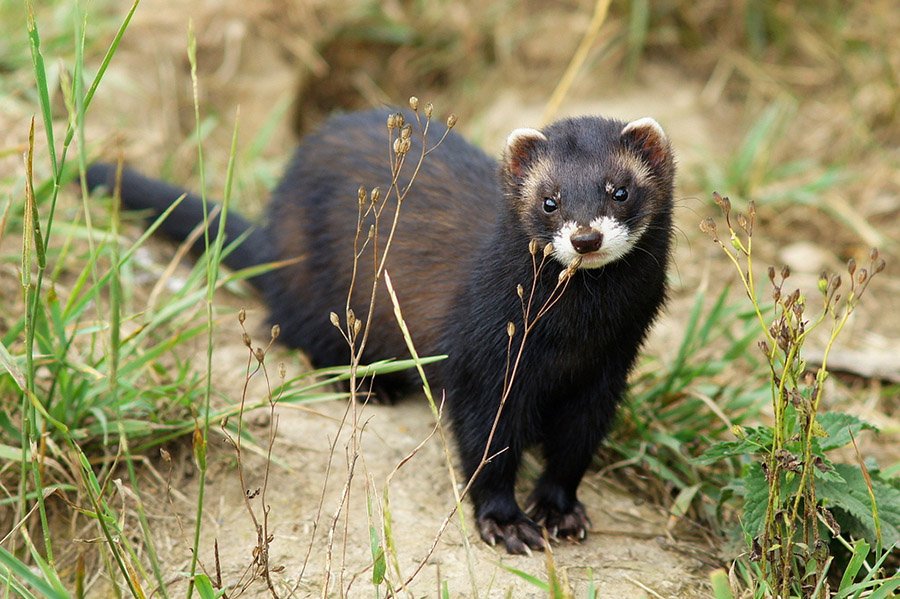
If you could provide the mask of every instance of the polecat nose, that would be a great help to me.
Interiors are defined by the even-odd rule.
[[[575,230],[570,237],[570,241],[574,249],[580,254],[585,254],[597,251],[602,246],[603,240],[603,234],[599,231],[591,227],[586,227],[582,226]]]

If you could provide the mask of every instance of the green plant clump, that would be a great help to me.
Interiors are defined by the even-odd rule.
[[[849,414],[822,411],[829,353],[874,276],[885,269],[885,260],[873,249],[867,266],[859,268],[853,258],[847,263],[848,284],[844,284],[840,275],[822,275],[818,284],[823,303],[814,317],[806,316],[812,302],[797,290],[784,288],[791,271],[785,267],[778,274],[773,266],[768,269],[775,312],[767,319],[762,308],[753,271],[752,238],[756,207],[751,201],[746,214],[732,212],[730,199],[714,194],[726,222],[727,236],[723,240],[712,217],[701,222],[701,229],[718,244],[737,269],[764,337],[758,344],[770,371],[770,387],[774,422],[772,426],[733,427],[737,440],[714,443],[697,461],[704,465],[731,458],[742,458],[741,474],[726,487],[743,501],[742,528],[750,548],[748,559],[740,565],[757,597],[857,597],[864,592],[886,598],[900,586],[900,580],[886,572],[885,561],[900,541],[900,481],[884,476],[875,465],[859,459],[856,464],[834,463],[828,455],[842,447],[856,443],[856,436],[872,426]],[[829,327],[822,365],[813,373],[800,353],[806,340],[819,327]],[[834,560],[833,548],[844,546],[852,555],[834,591],[835,573],[830,570]]]

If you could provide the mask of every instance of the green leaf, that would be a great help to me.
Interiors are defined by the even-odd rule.
[[[823,428],[827,436],[819,440],[819,447],[823,452],[845,446],[851,442],[851,435],[856,438],[862,430],[877,430],[874,426],[852,415],[838,412],[827,412],[816,416],[816,420]]]
[[[744,488],[744,505],[743,526],[747,533],[754,537],[762,532],[764,525],[769,494],[769,487],[760,464],[753,462],[748,468],[743,478]]]
[[[523,571],[501,563],[500,566],[510,573],[522,579],[546,593],[549,593],[550,589],[550,585],[533,575]]]
[[[733,599],[733,596],[727,574],[724,569],[717,569],[710,574],[710,580],[713,592],[713,597],[716,599]]]
[[[772,430],[767,427],[747,427],[742,429],[744,437],[737,441],[727,441],[714,444],[701,455],[693,460],[697,465],[709,465],[729,457],[739,456],[749,454],[756,454],[767,451],[772,442]]]
[[[199,574],[194,577],[195,586],[201,599],[216,599],[221,596],[221,593],[217,592],[213,586],[208,576],[204,574]]]
[[[371,552],[373,559],[373,573],[372,578],[373,584],[378,585],[382,584],[386,571],[386,561],[383,547],[381,546],[377,531],[375,527],[370,525],[369,529],[370,535],[370,542]]]
[[[837,508],[850,516],[851,521],[845,524],[839,516],[839,512],[835,514],[841,524],[854,532],[863,536],[871,543],[876,543],[876,529],[871,500],[865,480],[861,471],[857,466],[848,464],[837,464],[834,471],[845,480],[844,484],[827,481],[819,481],[816,485],[817,496],[827,508]],[[883,546],[889,547],[900,541],[900,489],[894,487],[878,478],[872,477],[872,483],[881,529]]]
[[[854,542],[853,552],[852,556],[842,576],[839,587],[839,591],[845,590],[852,584],[856,577],[870,550],[870,545],[861,539]]]
[[[51,582],[39,577],[35,571],[30,568],[5,549],[0,546],[0,563],[7,568],[10,574],[9,582],[11,583],[13,588],[25,590],[21,585],[22,582],[39,592],[40,596],[55,599],[68,599],[69,595],[55,587]],[[0,574],[0,580],[4,580],[4,576]],[[29,593],[24,596],[34,596]]]

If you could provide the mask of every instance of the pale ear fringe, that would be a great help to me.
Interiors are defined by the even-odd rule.
[[[510,148],[524,140],[530,140],[547,141],[546,136],[538,130],[531,128],[517,128],[510,133],[506,142],[506,147]]]
[[[644,117],[630,122],[621,130],[621,136],[632,130],[643,128],[649,128],[655,131],[658,136],[660,136],[662,140],[667,140],[667,135],[659,123],[654,119],[650,117]]]

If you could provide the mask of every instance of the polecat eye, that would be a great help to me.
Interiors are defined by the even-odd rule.
[[[628,190],[624,187],[617,187],[612,194],[613,199],[620,202],[625,201],[628,197]]]
[[[550,214],[558,209],[558,202],[555,198],[551,197],[545,197],[543,201],[543,209],[545,213]]]

